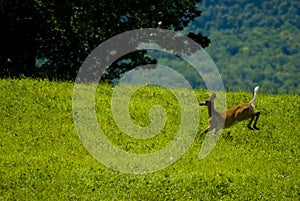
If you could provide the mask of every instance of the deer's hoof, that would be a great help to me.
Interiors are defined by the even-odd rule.
[[[255,130],[250,126],[247,127],[251,130]]]
[[[255,130],[259,130],[259,128],[255,126],[253,127]]]

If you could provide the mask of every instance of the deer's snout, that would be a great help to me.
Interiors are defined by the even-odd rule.
[[[207,102],[205,101],[201,102],[198,104],[201,106],[206,106],[207,104]]]

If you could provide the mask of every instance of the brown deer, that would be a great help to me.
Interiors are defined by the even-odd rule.
[[[235,106],[225,111],[223,111],[217,112],[214,107],[214,98],[215,100],[217,94],[213,93],[210,98],[207,99],[199,104],[201,106],[207,106],[208,108],[208,113],[210,118],[209,120],[210,124],[206,129],[201,132],[201,134],[204,134],[211,130],[215,129],[215,133],[219,130],[223,128],[227,128],[230,127],[236,123],[250,118],[250,120],[247,126],[250,130],[255,130],[253,129],[259,130],[256,125],[259,117],[260,115],[260,111],[256,110],[255,111],[254,104],[253,104],[256,98],[257,92],[260,86],[256,86],[254,89],[253,96],[251,100],[247,103],[243,103]],[[252,129],[251,125],[254,120],[253,128]]]

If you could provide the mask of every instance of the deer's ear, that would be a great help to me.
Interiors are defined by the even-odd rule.
[[[211,95],[211,99],[215,99],[216,98],[216,94],[214,93]]]

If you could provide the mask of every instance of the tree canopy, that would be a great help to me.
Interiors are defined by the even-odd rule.
[[[202,0],[201,7],[203,14],[201,17],[197,18],[188,26],[187,31],[192,30],[196,32],[205,30],[205,32],[212,41],[211,45],[205,49],[216,64],[219,70],[225,85],[231,90],[252,90],[255,85],[261,85],[260,92],[277,93],[293,93],[300,94],[300,87],[299,83],[300,69],[300,5],[298,0],[289,0],[285,1],[275,0],[243,0],[239,1],[235,0],[216,1]]]
[[[3,35],[1,39],[0,54],[0,77],[17,77],[21,75],[36,77],[45,77],[51,79],[65,79],[70,80],[74,79],[81,64],[91,51],[102,42],[113,36],[129,30],[144,28],[157,28],[177,30],[182,30],[196,17],[200,16],[201,12],[197,8],[197,4],[200,0],[169,0],[163,1],[153,0],[149,1],[139,0],[102,0],[98,1],[94,0],[68,0],[64,1],[52,0],[1,0],[0,11],[0,23]],[[134,65],[149,63],[155,63],[155,60],[147,57],[145,50],[127,55],[133,62],[129,65],[118,65],[117,61],[108,72],[106,79],[110,80],[115,77],[118,77],[122,73],[135,67]],[[204,47],[208,46],[210,40],[199,33],[194,33],[189,35]]]

